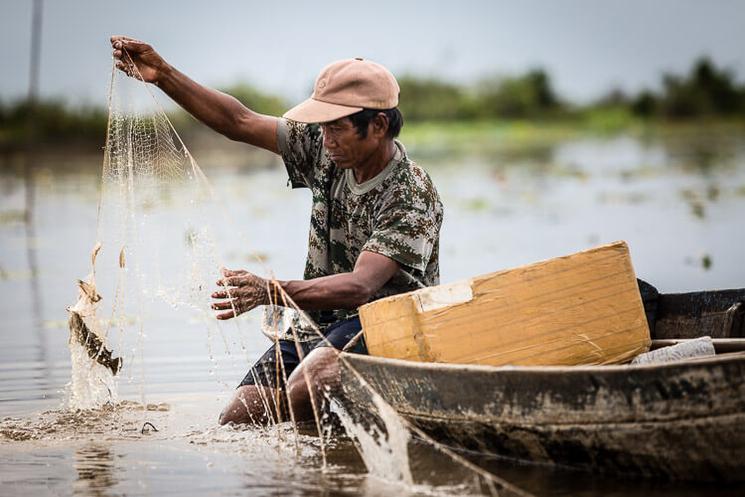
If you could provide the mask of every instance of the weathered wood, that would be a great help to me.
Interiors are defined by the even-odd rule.
[[[342,362],[342,381],[346,403],[362,419],[380,424],[371,405],[370,391],[357,379],[361,377],[400,414],[439,441],[480,454],[507,456],[535,462],[567,465],[601,471],[692,480],[745,480],[745,351],[745,326],[745,289],[660,295],[652,286],[640,280],[639,285],[655,348],[702,336],[712,336],[717,356],[656,365],[547,367],[525,366],[487,366],[422,363],[347,354]]]
[[[745,352],[653,366],[501,367],[419,363],[344,353],[342,380],[345,396],[350,408],[365,417],[373,413],[368,389],[357,380],[356,372],[400,414],[439,441],[464,449],[536,462],[568,465],[600,471],[696,480],[745,480]]]
[[[729,289],[723,290],[659,295],[656,303],[655,324],[652,334],[652,339],[685,338],[692,338],[709,335],[713,338],[745,338],[745,289]]]

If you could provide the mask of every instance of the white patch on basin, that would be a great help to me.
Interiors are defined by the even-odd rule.
[[[418,291],[414,293],[417,303],[420,312],[426,312],[435,310],[449,306],[468,302],[473,299],[473,293],[471,284],[471,280],[465,280],[452,283],[426,288]]]

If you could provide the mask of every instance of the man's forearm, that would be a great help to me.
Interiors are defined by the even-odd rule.
[[[177,103],[197,119],[216,131],[233,140],[245,140],[245,127],[251,125],[251,121],[256,118],[257,114],[250,110],[235,98],[222,92],[202,86],[167,63],[161,70],[156,84]]]
[[[212,298],[222,300],[212,304],[212,308],[221,312],[215,316],[219,319],[230,319],[257,306],[270,304],[292,306],[292,303],[284,301],[275,285],[279,285],[298,307],[304,310],[321,310],[354,309],[368,302],[375,294],[399,269],[399,264],[386,256],[367,251],[362,251],[352,272],[343,273],[307,280],[278,281],[272,282],[243,270],[222,270],[223,278],[217,282],[221,289],[213,292]]]
[[[399,269],[399,264],[389,257],[368,251],[362,251],[355,264],[355,269],[351,272],[343,273],[306,280],[280,281],[278,283],[301,310],[314,310],[354,309],[368,302]]]
[[[363,304],[367,303],[374,291],[351,272],[333,275],[307,280],[277,281],[280,285],[299,308],[306,310],[354,309]],[[280,297],[278,304],[283,304]]]
[[[231,139],[244,142],[278,153],[277,134],[277,118],[253,112],[232,96],[200,85],[170,65],[147,43],[124,36],[114,35],[111,40],[116,67],[130,76],[135,76],[148,83],[156,84],[177,103],[200,121],[218,132]]]

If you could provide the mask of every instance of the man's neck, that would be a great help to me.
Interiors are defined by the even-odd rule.
[[[358,184],[363,183],[373,178],[383,171],[388,164],[394,157],[396,150],[396,146],[394,141],[390,140],[374,151],[363,163],[358,166],[353,167],[354,177]]]

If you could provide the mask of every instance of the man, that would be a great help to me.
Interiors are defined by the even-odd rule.
[[[399,87],[394,77],[384,66],[361,59],[342,60],[324,68],[315,82],[313,96],[279,118],[254,113],[229,95],[201,86],[166,63],[148,44],[122,36],[111,37],[118,69],[156,85],[200,121],[227,137],[269,150],[282,156],[292,187],[310,188],[313,196],[307,261],[303,280],[269,282],[249,272],[224,270],[219,289],[212,294],[218,319],[230,319],[253,308],[283,301],[273,297],[281,289],[310,319],[297,316],[278,342],[279,350],[272,346],[249,371],[220,417],[220,423],[266,423],[270,418],[286,420],[287,410],[277,400],[285,388],[296,422],[313,419],[311,396],[318,402],[322,390],[339,386],[338,351],[359,334],[361,327],[357,313],[358,306],[380,298],[439,283],[439,232],[442,220],[442,203],[428,175],[409,159],[402,144],[396,140],[403,122],[398,106]],[[363,339],[350,350],[366,354]]]

